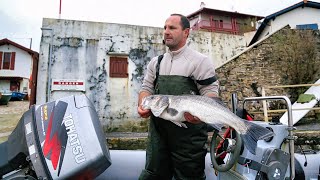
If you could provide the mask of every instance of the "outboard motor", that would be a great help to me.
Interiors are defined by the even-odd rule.
[[[40,105],[34,105],[27,111],[23,115],[18,124],[6,142],[0,144],[0,178],[7,179],[93,179],[106,170],[111,164],[110,154],[102,128],[95,109],[93,105],[84,94],[79,96],[69,96],[55,101]]]

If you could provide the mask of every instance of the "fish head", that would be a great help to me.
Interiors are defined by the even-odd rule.
[[[143,99],[142,104],[142,108],[145,109],[150,109],[154,116],[159,117],[164,110],[169,106],[169,98],[168,96],[158,95],[151,95],[144,98]]]

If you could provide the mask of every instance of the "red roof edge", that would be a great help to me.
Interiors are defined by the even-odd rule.
[[[31,54],[38,54],[38,52],[36,52],[19,44],[12,41],[6,38],[2,39],[0,41],[0,46],[2,45],[9,44],[14,46],[27,52]]]

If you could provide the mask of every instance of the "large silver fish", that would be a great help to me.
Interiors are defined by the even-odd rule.
[[[259,140],[268,138],[274,135],[274,133],[266,128],[246,120],[242,119],[233,113],[225,106],[221,103],[211,98],[205,96],[191,95],[174,96],[172,95],[152,95],[144,98],[142,104],[143,109],[150,109],[154,116],[159,117],[172,122],[181,127],[187,128],[186,124],[182,123],[185,121],[184,114],[186,112],[188,112],[194,116],[198,117],[202,121],[215,127],[215,129],[220,130],[225,124],[233,128],[239,133],[242,138],[247,149],[254,155],[257,144],[258,139]]]

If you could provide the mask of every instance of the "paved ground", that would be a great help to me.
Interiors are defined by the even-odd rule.
[[[26,112],[29,108],[29,101],[9,101],[8,105],[0,105],[0,143],[6,140],[7,140],[8,135],[11,133],[22,116],[24,112]]]
[[[7,114],[19,114],[23,113],[29,109],[29,101],[9,101],[8,105],[0,105],[0,115]]]

